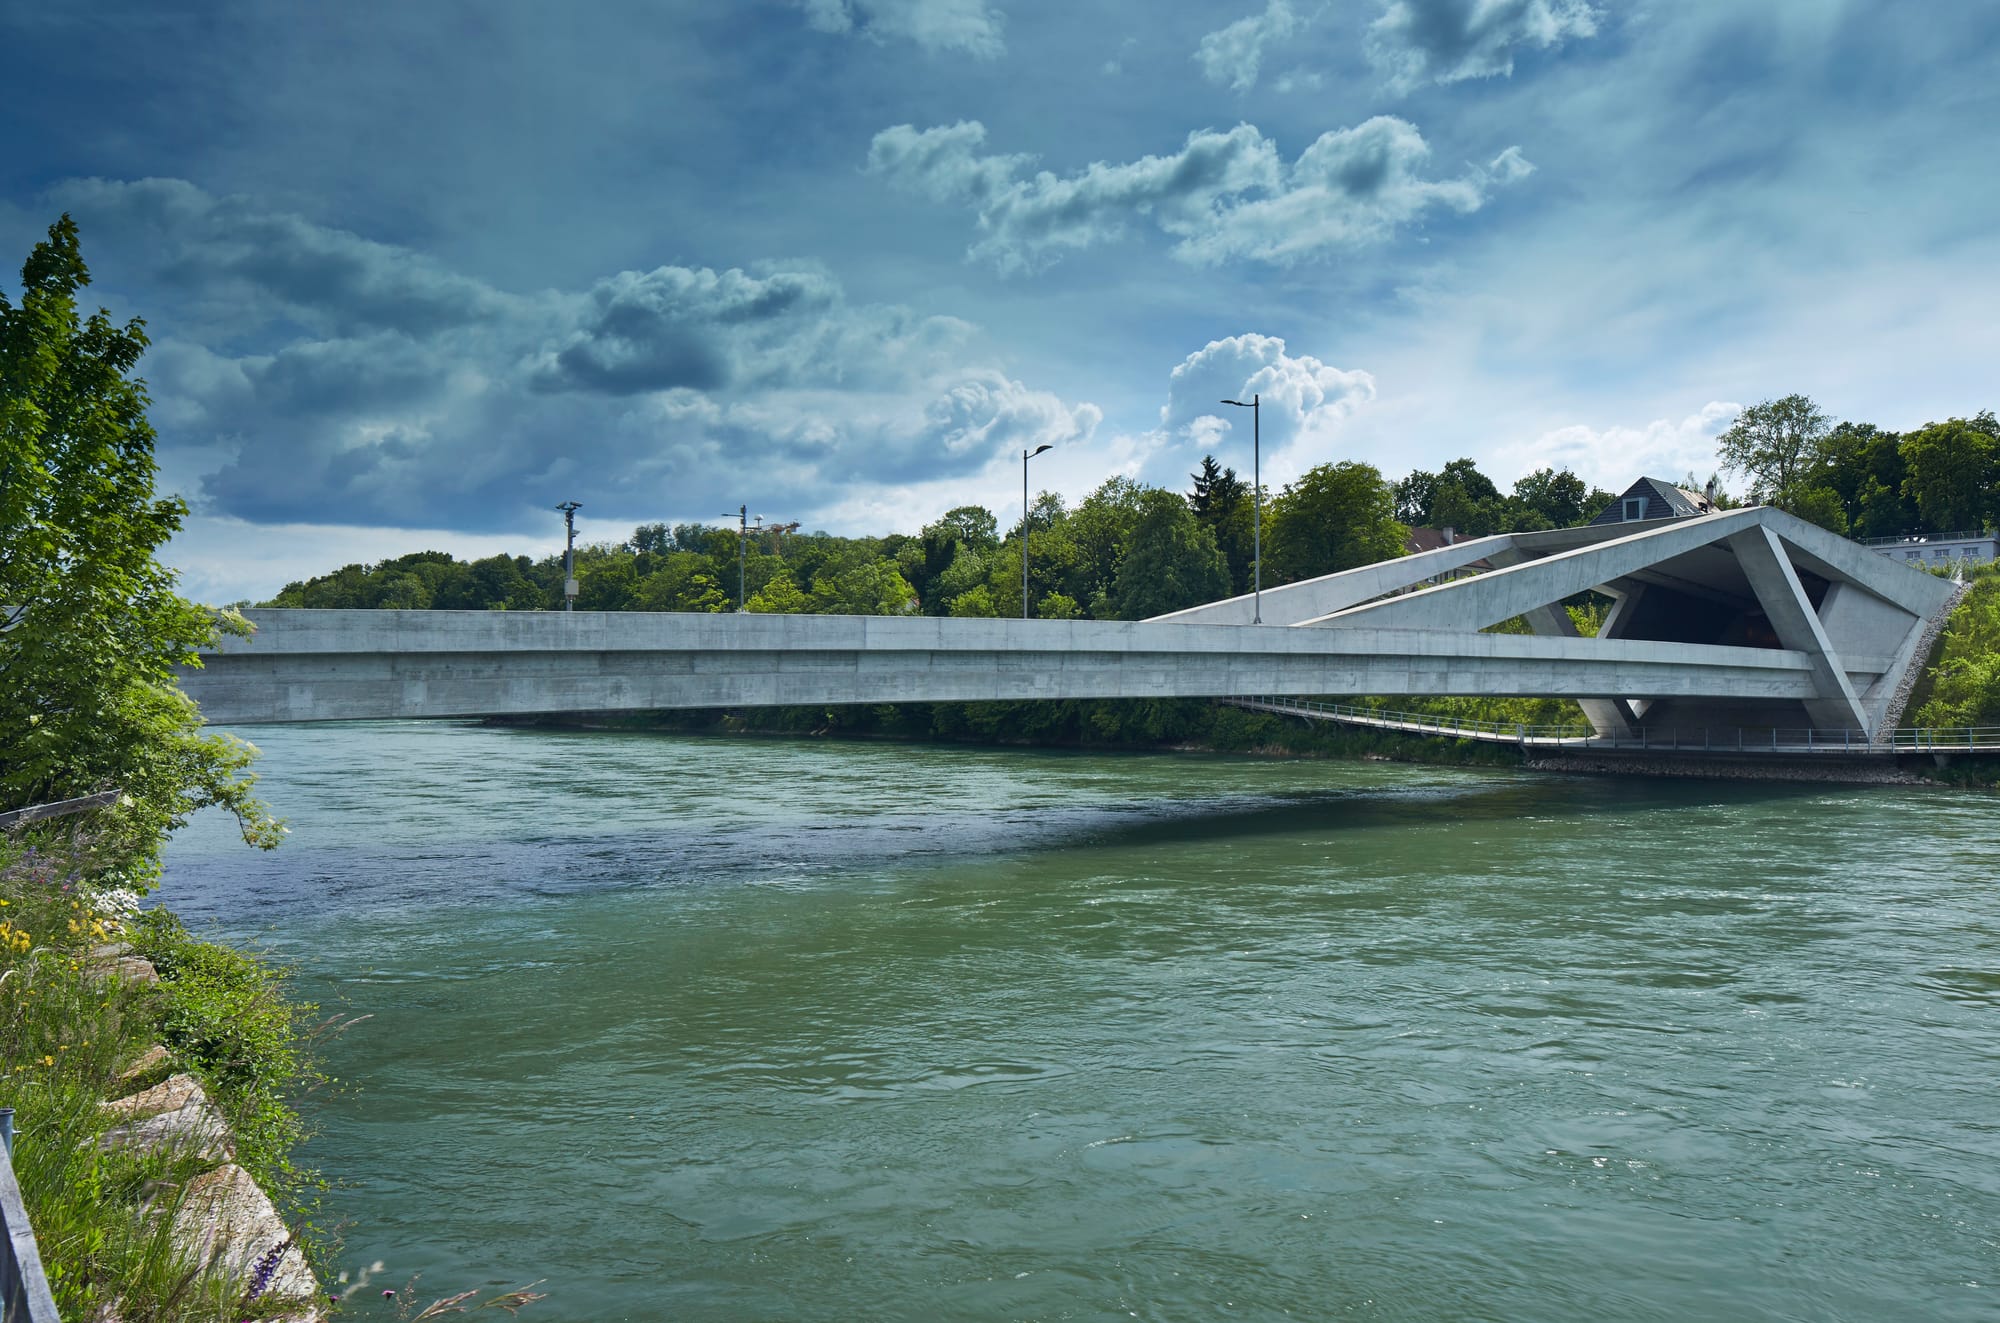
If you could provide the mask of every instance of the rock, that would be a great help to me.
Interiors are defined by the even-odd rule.
[[[124,1120],[105,1132],[99,1143],[101,1148],[135,1147],[147,1150],[181,1148],[205,1159],[226,1160],[234,1157],[233,1141],[226,1124],[193,1076],[182,1073],[138,1094],[100,1105],[105,1111]]]
[[[168,1052],[162,1045],[155,1044],[150,1046],[119,1074],[119,1080],[128,1083],[142,1079],[169,1064],[170,1060]]]
[[[134,956],[120,956],[111,972],[121,979],[129,983],[152,985],[160,983],[160,978],[154,965],[146,958]]]
[[[283,1298],[318,1298],[318,1286],[305,1259],[267,1195],[243,1167],[230,1163],[191,1180],[171,1223],[173,1238],[200,1264],[243,1279],[247,1290],[268,1257],[275,1253],[277,1257],[262,1295]],[[318,1317],[316,1308],[301,1317]]]
[[[160,980],[156,969],[150,961],[132,953],[132,947],[126,942],[110,942],[94,946],[87,957],[90,975],[96,982],[114,977],[130,983],[157,984]]]

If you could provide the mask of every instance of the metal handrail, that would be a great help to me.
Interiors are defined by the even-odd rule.
[[[1633,733],[1599,735],[1589,728],[1570,724],[1534,724],[1445,717],[1286,696],[1235,695],[1224,702],[1283,715],[1318,716],[1379,729],[1439,737],[1481,739],[1494,742],[1590,749],[1739,753],[1880,754],[1899,752],[1957,752],[2000,751],[2000,727],[1944,727],[1904,728],[1879,733],[1873,740],[1859,728],[1761,727],[1651,731],[1642,727]]]
[[[12,1108],[0,1110],[0,1182],[0,1241],[0,1318],[6,1323],[61,1323],[42,1263],[11,1160],[13,1143]]]
[[[119,799],[123,792],[114,788],[86,796],[25,807],[0,813],[0,830],[9,830],[35,822],[68,815],[110,805]]]
[[[1960,530],[1941,533],[1926,533],[1914,532],[1901,535],[1858,539],[1859,545],[1870,548],[1903,544],[1926,544],[1935,542],[1988,540],[1997,536],[1993,530]]]

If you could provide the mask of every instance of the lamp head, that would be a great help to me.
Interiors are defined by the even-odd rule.
[[[1046,443],[1041,445],[1031,452],[1024,451],[1024,456],[1030,458],[1053,448],[1052,443]]]
[[[1224,399],[1219,402],[1238,407],[1251,407],[1250,405],[1240,401],[1232,399]]]

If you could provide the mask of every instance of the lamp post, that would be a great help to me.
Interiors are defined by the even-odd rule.
[[[1253,554],[1254,571],[1253,624],[1261,624],[1261,490],[1260,467],[1260,396],[1253,393],[1253,400],[1247,404],[1233,399],[1225,399],[1219,402],[1238,407],[1250,407],[1253,411]]]
[[[564,561],[564,608],[566,612],[573,610],[579,587],[575,576],[573,551],[574,541],[574,514],[581,504],[574,501],[566,501],[554,507],[564,515],[566,530],[566,545]]]
[[[747,511],[747,504],[739,506],[739,613],[743,613],[747,608],[747,536],[749,529]]]
[[[1028,460],[1054,447],[1046,442],[1031,452],[1025,449],[1022,453],[1023,473],[1023,500],[1022,545],[1023,574],[1022,587],[1023,619],[1029,619],[1029,588],[1028,565],[1029,558],[1028,531],[1029,500],[1028,495]]]

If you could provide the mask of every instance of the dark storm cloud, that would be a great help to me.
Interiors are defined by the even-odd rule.
[[[263,209],[244,197],[214,197],[182,179],[153,179],[125,182],[94,179],[65,182],[51,191],[51,201],[78,216],[95,243],[144,254],[150,278],[171,289],[197,295],[238,315],[287,316],[338,334],[378,328],[423,334],[505,313],[508,300],[481,283],[448,271],[423,256],[290,215]]]
[[[751,486],[767,500],[813,509],[867,471],[872,482],[913,480],[977,470],[1010,446],[1088,436],[1099,412],[1032,389],[970,353],[971,326],[893,306],[849,304],[838,281],[809,263],[755,272],[669,266],[611,274],[578,292],[507,293],[401,249],[164,180],[123,186],[94,180],[60,190],[88,219],[91,250],[109,266],[173,288],[197,307],[238,309],[227,327],[205,318],[165,326],[146,365],[164,445],[226,455],[201,489],[210,512],[268,521],[505,528],[562,496],[637,515],[712,514]],[[257,352],[238,351],[246,326],[262,326]]]

